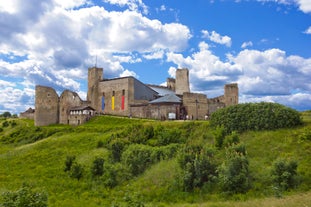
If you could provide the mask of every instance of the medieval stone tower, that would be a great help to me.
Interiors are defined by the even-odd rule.
[[[224,87],[224,100],[225,106],[235,105],[238,104],[238,100],[239,92],[238,85],[237,83],[233,83],[231,84],[226,84]]]
[[[87,97],[87,101],[91,103],[93,108],[97,110],[98,111],[100,111],[101,106],[100,105],[101,101],[100,99],[102,95],[103,94],[99,94],[99,82],[102,80],[103,76],[103,68],[102,68],[93,67],[88,69],[88,88]]]
[[[35,125],[38,126],[44,126],[52,124],[57,124],[59,121],[59,99],[58,95],[54,89],[49,87],[41,86],[37,85],[35,89]]]
[[[178,95],[183,95],[184,92],[190,92],[189,81],[189,70],[187,69],[177,69],[176,72],[176,78],[175,89],[175,93]]]

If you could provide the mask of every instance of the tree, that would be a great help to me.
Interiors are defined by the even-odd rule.
[[[7,111],[8,112],[4,112],[1,116],[7,118],[11,117],[11,113]]]

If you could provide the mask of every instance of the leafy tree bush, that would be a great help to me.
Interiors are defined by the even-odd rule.
[[[70,171],[74,161],[75,161],[76,157],[77,156],[72,155],[68,155],[66,158],[64,170],[65,172]]]
[[[219,149],[220,148],[223,146],[223,143],[225,139],[225,135],[226,135],[225,131],[223,127],[217,127],[214,132],[215,147]]]
[[[109,142],[109,146],[108,147],[111,151],[111,158],[113,162],[119,162],[121,159],[122,154],[126,146],[130,144],[129,143],[127,140],[119,138],[114,138],[116,139],[113,139]]]
[[[156,140],[156,145],[161,146],[167,145],[171,143],[179,143],[183,142],[182,134],[180,130],[178,129],[172,129],[164,128],[164,127],[160,125],[159,127],[158,125],[154,131],[154,137]]]
[[[2,128],[3,126],[4,128],[9,126],[9,122],[8,121],[4,121],[2,124]]]
[[[224,192],[231,194],[240,193],[245,193],[250,187],[249,170],[248,166],[250,165],[246,156],[245,146],[240,144],[238,145],[234,145],[234,144],[227,148],[226,157],[226,159],[218,169],[219,173],[219,180],[221,188]]]
[[[234,131],[238,131],[240,132],[248,130],[269,130],[296,126],[302,124],[302,121],[299,112],[295,110],[277,103],[268,103],[263,102],[259,103],[248,103],[231,106],[218,110],[211,115],[211,119],[210,121],[211,125],[215,127],[220,126],[224,127],[226,133]]]
[[[273,167],[271,173],[273,181],[275,187],[281,191],[287,190],[296,187],[298,184],[297,173],[297,169],[298,165],[296,161],[286,161],[283,159],[278,159],[273,163]]]
[[[74,161],[69,172],[69,176],[73,178],[77,178],[75,179],[80,180],[83,176],[83,172],[84,170],[82,165]]]
[[[121,159],[123,164],[128,168],[132,175],[136,176],[144,172],[146,168],[150,166],[152,163],[151,157],[152,151],[152,147],[144,145],[138,144],[132,144],[122,153],[122,157]]]
[[[104,171],[104,159],[100,157],[97,157],[93,162],[93,166],[92,164],[91,170],[92,176],[96,177],[101,176],[103,175]]]
[[[15,191],[8,191],[3,193],[2,196],[2,202],[0,206],[7,207],[47,207],[48,205],[48,197],[46,193],[44,192],[38,192],[31,189],[30,186],[24,184],[19,190]]]
[[[210,183],[215,180],[216,176],[216,166],[214,162],[213,157],[214,152],[212,148],[208,148],[200,146],[189,145],[185,149],[179,158],[179,164],[182,169],[182,183],[184,191],[192,191],[196,188],[200,188],[206,183]]]

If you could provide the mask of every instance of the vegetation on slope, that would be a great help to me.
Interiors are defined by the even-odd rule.
[[[287,107],[280,104],[274,103],[260,102],[262,103],[247,103],[231,106],[218,110],[212,114],[211,119],[211,125],[216,126],[223,126],[227,133],[234,131],[238,131],[241,132],[249,130],[270,130],[282,128],[288,128],[297,126],[302,124],[301,118],[299,112]]]
[[[0,193],[15,192],[25,183],[31,185],[34,192],[40,192],[44,195],[48,195],[48,206],[210,206],[237,206],[244,205],[241,201],[250,204],[271,202],[274,206],[282,206],[283,200],[278,200],[267,198],[276,196],[295,199],[296,194],[300,203],[305,204],[311,202],[309,197],[297,193],[310,192],[311,180],[311,122],[310,113],[304,113],[304,125],[293,128],[287,128],[271,131],[249,131],[242,133],[228,133],[222,127],[214,128],[210,126],[208,121],[162,122],[155,121],[104,116],[96,117],[85,125],[74,127],[62,125],[43,127],[39,127],[40,132],[44,131],[46,135],[36,140],[30,137],[37,136],[35,131],[25,137],[30,140],[26,142],[12,135],[23,128],[36,129],[31,121],[15,119],[0,120],[0,127],[5,122],[17,124],[5,126],[0,133],[0,171]],[[262,197],[263,201],[251,201]],[[0,203],[4,201],[2,196]]]

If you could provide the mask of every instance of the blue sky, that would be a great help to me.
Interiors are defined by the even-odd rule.
[[[240,94],[240,102],[258,102],[262,101],[277,102],[299,110],[307,110],[311,108],[311,0],[193,0],[189,1],[171,0],[48,0],[28,0],[26,5],[22,0],[0,0],[0,88],[2,96],[0,98],[0,112],[9,111],[13,113],[19,113],[34,105],[34,89],[37,84],[54,87],[60,94],[65,88],[77,92],[85,100],[87,81],[87,68],[95,65],[97,56],[97,66],[103,67],[105,79],[132,75],[144,83],[157,84],[164,84],[167,77],[174,77],[176,68],[189,68],[191,91],[203,93],[211,98],[223,94],[223,84],[235,82],[239,84]]]

